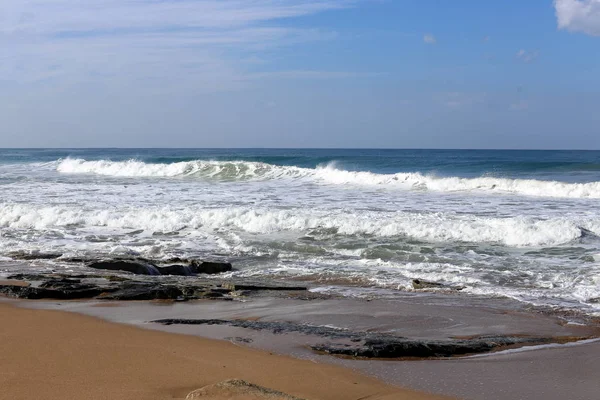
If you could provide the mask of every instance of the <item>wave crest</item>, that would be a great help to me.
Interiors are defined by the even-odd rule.
[[[153,164],[135,160],[122,161],[66,159],[58,162],[57,171],[61,173],[78,174],[92,174],[117,177],[192,177],[208,179],[239,180],[302,179],[319,183],[339,185],[380,186],[410,190],[425,190],[441,192],[456,192],[465,191],[503,193],[543,197],[570,198],[600,198],[600,182],[578,183],[571,183],[530,179],[515,179],[491,177],[466,178],[458,177],[438,177],[417,173],[380,174],[364,171],[350,171],[337,168],[333,163],[315,168],[305,168],[293,166],[281,166],[258,162],[238,161],[207,161],[199,160],[166,164]]]

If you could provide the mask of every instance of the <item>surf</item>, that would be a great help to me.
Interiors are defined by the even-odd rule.
[[[158,163],[148,163],[133,159],[125,161],[70,159],[58,160],[56,170],[63,174],[85,174],[124,178],[188,178],[220,180],[305,180],[323,184],[355,186],[366,186],[419,191],[446,192],[466,192],[508,194],[538,197],[600,199],[600,182],[572,183],[551,180],[519,179],[486,176],[471,178],[454,176],[442,177],[415,172],[402,172],[391,174],[382,174],[366,171],[353,171],[340,169],[334,162],[312,168],[292,166],[283,166],[251,161],[222,161],[200,160],[186,161],[162,164]]]

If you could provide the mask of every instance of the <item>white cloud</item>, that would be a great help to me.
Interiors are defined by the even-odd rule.
[[[565,29],[572,32],[581,32],[589,35],[600,36],[600,0],[555,0],[554,3],[559,29]]]
[[[529,51],[522,49],[516,53],[516,57],[520,60],[526,63],[530,63],[532,62],[539,57],[539,51]]]
[[[0,0],[0,82],[23,83],[36,83],[52,80],[74,83],[104,80],[132,83],[138,82],[163,86],[181,82],[195,87],[222,90],[239,87],[256,76],[251,74],[267,62],[263,56],[267,50],[309,41],[334,39],[335,32],[306,28],[277,27],[276,23],[282,19],[297,18],[352,6],[359,0],[313,0],[300,2],[291,0]],[[261,65],[251,61],[261,59]]]
[[[313,0],[300,3],[290,0],[259,0],[255,1],[237,0],[167,0],[163,1],[143,0],[3,0],[0,10],[0,14],[5,16],[1,21],[0,30],[6,32],[21,32],[50,33],[74,31],[79,32],[87,32],[99,30],[116,30],[191,28],[228,28],[284,18],[304,16],[328,10],[343,8],[354,3],[347,0]]]
[[[431,34],[425,34],[423,38],[423,41],[427,44],[434,44],[437,42],[435,36]]]

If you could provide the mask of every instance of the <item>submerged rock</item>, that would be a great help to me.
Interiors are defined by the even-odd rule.
[[[412,285],[415,290],[432,289],[446,289],[459,291],[465,288],[464,287],[456,286],[452,286],[441,283],[429,281],[418,279],[412,279]]]
[[[399,358],[442,358],[490,352],[504,347],[518,345],[538,345],[553,342],[550,338],[507,337],[476,338],[467,340],[426,340],[392,339],[367,339],[361,344],[355,345],[323,344],[311,347],[313,350],[330,354],[366,358],[390,359]]]
[[[276,285],[266,285],[258,283],[232,282],[224,283],[221,286],[231,291],[305,291],[309,289],[305,286],[298,286]]]
[[[315,337],[325,337],[335,342],[310,347],[315,351],[329,354],[365,358],[385,359],[402,358],[441,358],[490,352],[509,346],[520,346],[545,344],[555,342],[564,342],[564,338],[505,336],[481,337],[469,339],[454,339],[440,340],[424,339],[420,340],[406,338],[386,333],[362,331],[352,331],[344,329],[287,322],[243,320],[205,319],[163,319],[150,322],[166,325],[224,325],[262,331],[269,331],[274,334],[298,333]],[[572,341],[583,338],[568,338]]]

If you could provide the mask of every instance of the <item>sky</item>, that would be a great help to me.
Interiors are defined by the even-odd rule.
[[[0,147],[253,147],[591,149],[600,149],[600,0],[306,0],[0,0]]]

